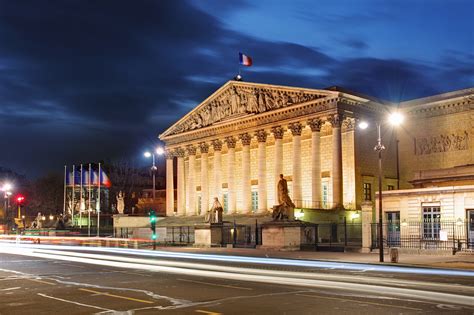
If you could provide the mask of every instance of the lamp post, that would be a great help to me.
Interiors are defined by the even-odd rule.
[[[9,183],[4,183],[0,190],[4,192],[4,204],[5,218],[8,218],[9,202],[9,197],[11,196],[12,192],[11,193],[12,187],[13,186]]]
[[[163,155],[164,153],[164,151],[162,147],[159,147],[153,152],[146,151],[144,154],[145,157],[148,158],[152,157],[152,165],[151,169],[152,173],[153,189],[153,201],[154,201],[156,197],[155,192],[156,183],[155,178],[155,174],[157,170],[157,168],[155,162],[155,153],[159,155]]]
[[[383,229],[382,190],[382,177],[383,173],[382,164],[382,151],[386,150],[382,143],[381,130],[381,123],[377,121],[376,125],[377,131],[377,143],[374,149],[378,154],[378,180],[379,196],[378,201],[379,205],[378,218],[378,233],[379,255],[379,261],[384,263],[384,258],[383,233]],[[403,122],[403,116],[399,113],[395,112],[390,114],[388,120],[391,125],[397,126]],[[366,122],[362,120],[359,124],[359,128],[365,129],[370,125]],[[398,165],[397,167],[397,173],[398,171]]]

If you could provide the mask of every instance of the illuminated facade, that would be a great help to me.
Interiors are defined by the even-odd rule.
[[[275,203],[276,188],[279,174],[283,174],[288,181],[290,194],[298,208],[313,209],[360,209],[363,200],[374,198],[377,187],[377,156],[373,150],[376,140],[376,131],[374,127],[364,130],[356,128],[356,120],[363,118],[373,122],[382,119],[393,108],[391,104],[336,88],[322,89],[308,89],[233,81],[229,81],[190,112],[163,133],[159,138],[166,143],[167,165],[167,215],[189,216],[202,215],[211,205],[214,197],[218,197],[228,214],[238,214],[267,213]],[[395,138],[390,129],[384,135],[384,189],[397,186]],[[177,167],[177,188],[176,207],[173,192],[173,169]]]

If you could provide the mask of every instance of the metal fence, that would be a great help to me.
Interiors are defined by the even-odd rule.
[[[301,247],[303,250],[334,251],[343,251],[349,248],[360,248],[362,245],[362,224],[358,223],[345,223],[330,223],[308,224],[302,230],[302,236],[301,234],[302,243]]]
[[[383,223],[383,242],[385,247],[392,247],[420,249],[453,250],[453,252],[470,249],[474,249],[474,229],[466,223],[460,222],[441,221],[433,220],[429,220],[422,222]],[[372,249],[378,248],[378,223],[371,224],[372,244]]]
[[[234,223],[233,225],[222,225],[222,246],[232,245],[233,247],[254,248],[257,246],[262,244],[262,230],[261,225],[257,224],[253,225],[239,225]]]
[[[194,230],[194,226],[172,226],[166,228],[165,244],[180,246],[184,246],[194,244],[195,238]]]

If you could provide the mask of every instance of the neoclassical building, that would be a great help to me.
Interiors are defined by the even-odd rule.
[[[392,104],[337,88],[321,89],[310,89],[235,81],[229,81],[158,137],[166,144],[167,163],[167,215],[189,216],[202,215],[211,207],[214,197],[218,197],[227,214],[240,214],[265,213],[275,205],[276,188],[279,176],[283,173],[288,182],[291,197],[298,208],[311,209],[341,209],[358,210],[364,200],[373,200],[377,187],[377,155],[373,149],[377,139],[375,121],[382,121],[387,114],[395,108]],[[384,168],[383,189],[395,189],[397,185],[396,141],[392,129],[386,128],[384,132]],[[366,119],[374,123],[367,131],[356,128],[356,119]],[[177,201],[174,194],[174,167],[177,167]]]

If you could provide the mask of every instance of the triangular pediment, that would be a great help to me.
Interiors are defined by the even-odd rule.
[[[196,130],[239,118],[253,115],[257,115],[284,108],[301,104],[323,98],[329,95],[335,95],[330,91],[306,89],[272,85],[251,83],[236,81],[229,81],[181,119],[160,135],[160,139],[170,136],[182,133]]]

